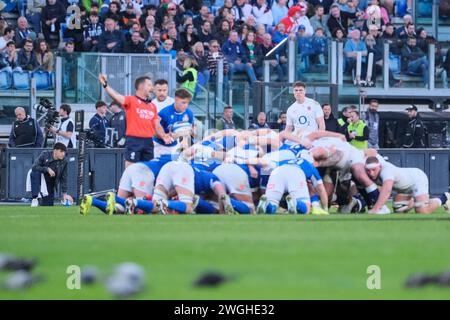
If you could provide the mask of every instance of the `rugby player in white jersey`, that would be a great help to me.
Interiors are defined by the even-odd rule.
[[[321,130],[325,130],[325,123],[322,109],[319,103],[312,99],[306,97],[306,85],[301,82],[296,82],[293,86],[295,101],[287,110],[286,115],[287,118],[285,131],[289,132],[301,130],[301,131],[314,132]]]
[[[390,196],[392,191],[396,191],[397,195],[394,198],[393,208],[395,212],[406,212],[414,207],[416,213],[428,214],[433,212],[442,205],[450,214],[450,193],[446,192],[438,197],[430,199],[428,192],[429,183],[428,178],[424,172],[417,168],[400,168],[386,161],[381,156],[373,157],[367,157],[365,164],[365,169],[369,177],[375,182],[381,186],[380,193],[377,201],[369,213],[377,213],[387,201]]]
[[[366,172],[364,167],[365,163],[364,152],[353,147],[349,143],[337,138],[316,138],[317,134],[313,133],[305,136],[312,141],[312,148],[308,151],[315,161],[315,166],[327,168],[331,170],[339,171],[339,180],[342,182],[348,182],[352,178],[364,188],[360,192],[368,206],[372,207],[377,200],[379,192],[377,186],[369,177]],[[334,190],[334,186],[333,181],[329,175],[323,175],[324,183],[329,194]],[[382,207],[384,213],[389,213],[388,207]],[[356,205],[355,199],[351,199],[354,205]],[[361,204],[362,208],[366,204]]]

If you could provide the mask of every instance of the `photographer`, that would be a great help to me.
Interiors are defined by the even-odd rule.
[[[70,197],[67,193],[67,169],[68,163],[65,158],[65,154],[67,149],[65,145],[61,143],[56,143],[51,151],[45,150],[40,155],[35,161],[32,167],[30,176],[32,199],[31,207],[35,207],[39,206],[38,198],[41,193],[42,197],[40,205],[43,206],[53,206],[54,202],[54,196],[55,188],[59,183],[61,191],[63,194],[64,201]],[[42,176],[45,180],[46,188],[46,193],[42,189]]]
[[[92,133],[92,137],[95,144],[95,147],[100,148],[104,148],[106,141],[106,128],[110,127],[106,117],[107,109],[107,104],[102,101],[96,101],[95,107],[97,112],[91,119],[89,123],[89,127]]]
[[[64,144],[68,148],[76,148],[76,136],[74,132],[74,124],[73,120],[69,117],[71,110],[70,105],[64,104],[60,106],[59,114],[60,120],[58,128],[52,126],[49,130],[55,137],[55,142],[59,142]]]
[[[25,109],[21,107],[17,107],[15,110],[16,120],[13,124],[9,138],[8,146],[18,148],[38,148],[42,147],[43,141],[43,134],[37,122],[31,117],[26,115]]]
[[[126,115],[118,103],[114,102],[111,102],[110,106],[110,110],[113,114],[109,121],[109,126],[114,129],[114,132],[118,134],[114,140],[114,146],[120,147],[120,148],[124,147],[125,142],[126,122]]]

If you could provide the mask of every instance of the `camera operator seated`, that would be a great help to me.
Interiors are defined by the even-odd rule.
[[[58,128],[54,127],[55,126],[50,127],[49,131],[53,134],[55,138],[55,142],[60,142],[64,144],[68,148],[76,148],[76,136],[74,130],[74,122],[69,116],[71,112],[71,108],[68,104],[64,104],[60,106],[59,112],[60,122]]]
[[[96,148],[104,148],[106,141],[106,128],[110,127],[106,117],[107,109],[107,104],[102,101],[97,101],[95,105],[96,110],[96,114],[92,117],[89,123],[89,127],[92,133],[92,139],[94,143]]]
[[[42,197],[40,205],[43,206],[53,206],[54,202],[54,194],[56,186],[59,184],[61,192],[63,193],[64,202],[71,198],[67,193],[67,171],[68,163],[65,157],[66,151],[67,149],[65,145],[61,143],[55,143],[53,150],[47,150],[43,151],[33,164],[30,175],[32,199],[31,207],[35,207],[39,206],[38,196]]]
[[[26,115],[25,109],[21,107],[17,107],[15,110],[15,115],[17,120],[13,123],[10,135],[9,140],[8,146],[15,148],[38,148],[42,147],[43,141],[43,134],[37,122],[31,117]]]

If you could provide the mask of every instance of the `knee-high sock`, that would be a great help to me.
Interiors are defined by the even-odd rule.
[[[379,192],[376,185],[374,184],[361,190],[359,190],[364,199],[369,207],[373,206],[376,202],[378,200]]]
[[[186,203],[180,201],[176,201],[170,200],[167,205],[168,208],[176,211],[180,213],[186,213],[187,207]]]
[[[214,214],[216,211],[215,207],[209,202],[205,200],[201,199],[200,198],[197,206],[195,210],[197,214]]]
[[[250,212],[250,208],[243,202],[230,198],[231,202],[232,205],[235,210],[241,214],[249,214]]]
[[[301,214],[306,214],[308,209],[306,204],[304,203],[302,199],[298,199],[296,200],[297,204],[297,212]]]
[[[154,207],[154,203],[151,201],[139,199],[135,201],[136,207],[137,208],[142,210],[146,213],[151,213]]]
[[[96,207],[104,212],[106,212],[106,208],[107,204],[106,201],[103,201],[96,198],[92,198],[92,205]]]
[[[275,214],[277,209],[277,205],[274,204],[269,202],[266,209],[266,213],[271,214]]]
[[[125,201],[127,200],[116,195],[115,198],[115,202],[123,206],[124,208],[125,206]]]

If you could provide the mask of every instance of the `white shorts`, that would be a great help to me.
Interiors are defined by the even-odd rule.
[[[173,146],[168,146],[162,145],[155,141],[154,142],[154,158],[158,158],[162,155],[169,154],[176,154],[179,146],[179,145],[178,141],[177,144]]]
[[[394,184],[394,190],[401,194],[411,194],[415,197],[423,195],[428,195],[429,193],[429,183],[428,178],[425,173],[421,170],[417,168],[408,168],[408,171],[409,169],[411,174],[410,176],[413,181],[411,187],[406,190],[396,189]]]
[[[269,178],[266,190],[266,194],[268,201],[277,205],[285,193],[289,193],[294,199],[300,199],[306,203],[310,203],[310,197],[304,172],[296,165],[283,165],[273,170]]]
[[[135,163],[128,166],[123,173],[120,180],[119,188],[128,192],[133,192],[133,189],[135,189],[145,193],[149,195],[153,195],[153,190],[155,179],[153,172],[151,171],[149,167],[141,163]]]
[[[156,186],[160,185],[165,188],[168,193],[176,188],[174,187],[181,187],[186,189],[195,194],[195,187],[194,189],[195,180],[193,168],[188,164],[183,162],[175,161],[171,161],[166,164],[162,167],[158,176],[156,180]]]
[[[235,164],[222,164],[212,171],[226,187],[227,193],[232,194],[239,194],[248,196],[252,197],[252,192],[249,183],[248,175],[246,173],[242,168]]]

